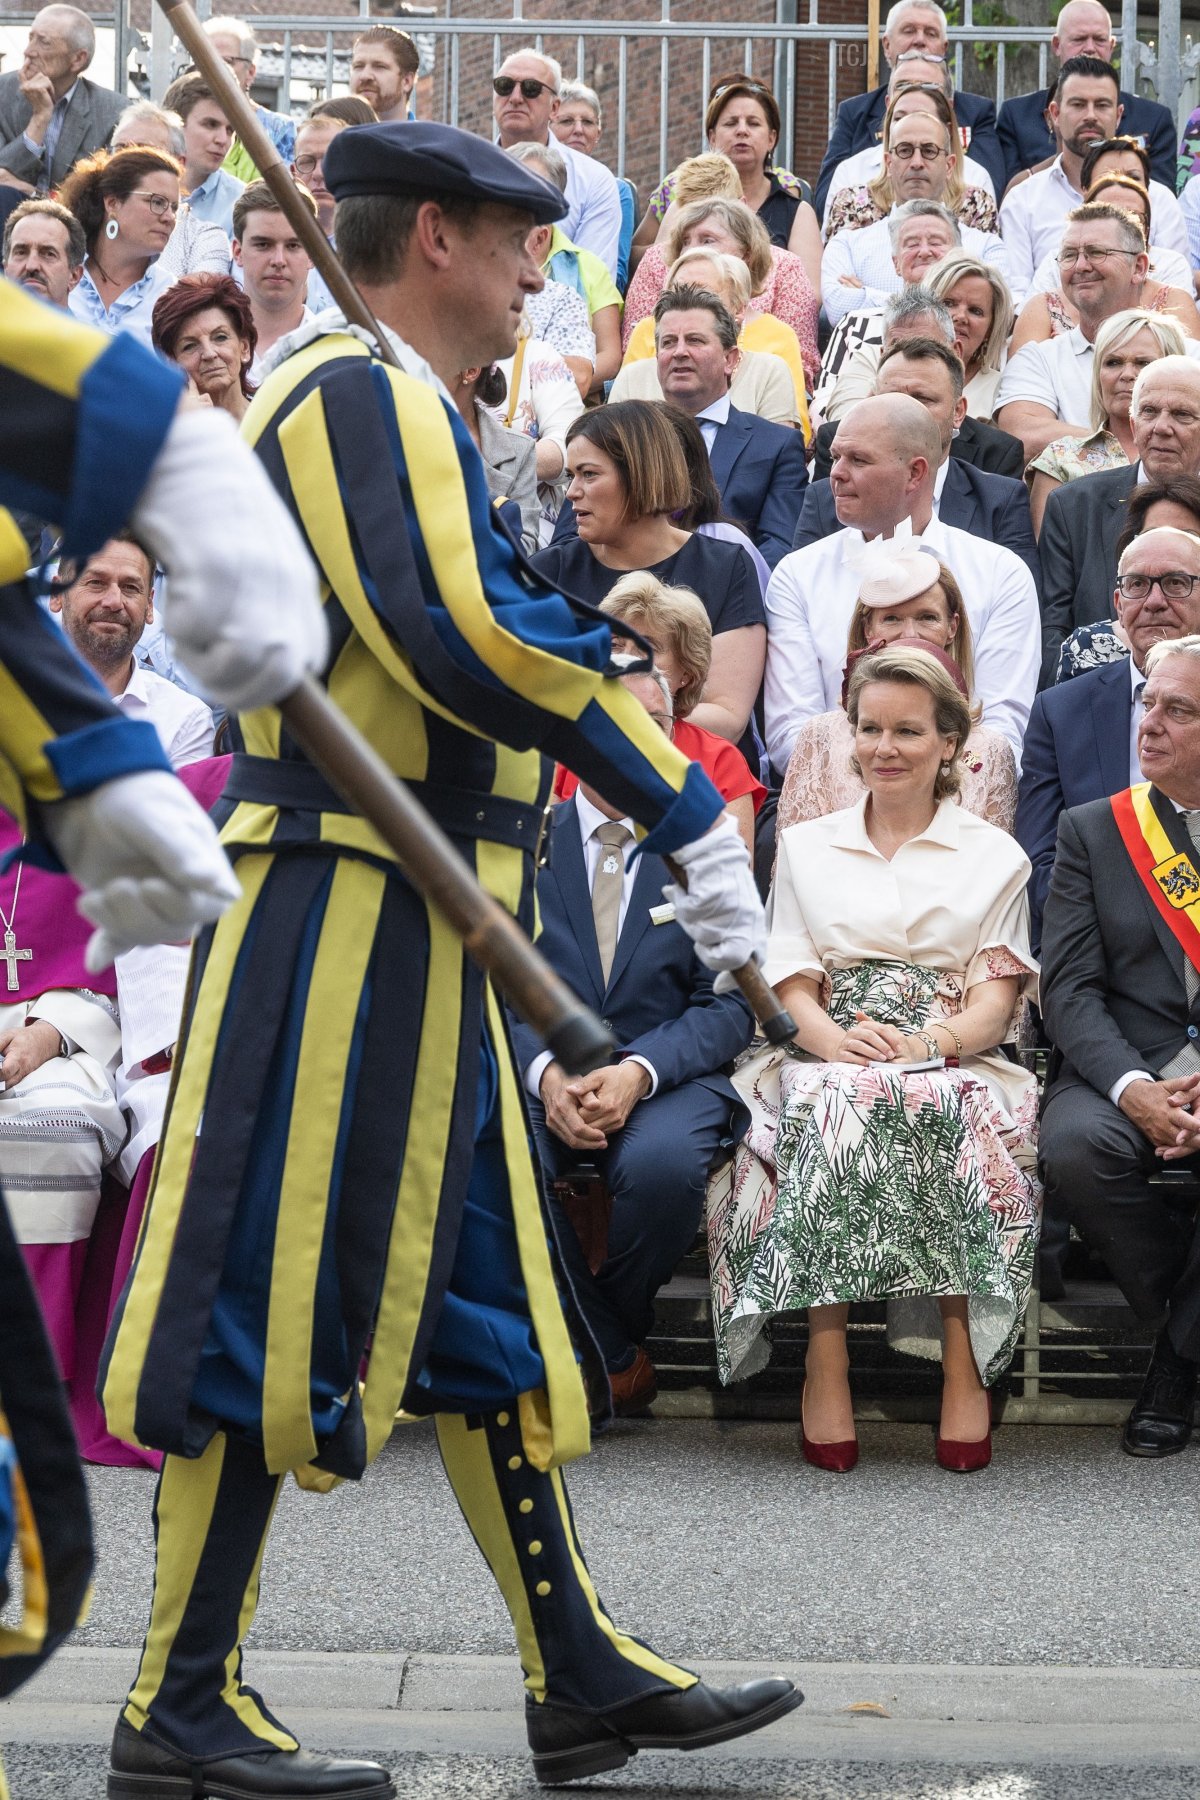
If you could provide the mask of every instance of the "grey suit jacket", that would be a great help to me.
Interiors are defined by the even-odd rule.
[[[541,507],[537,489],[536,468],[536,443],[532,438],[506,427],[476,402],[481,448],[489,494],[493,500],[512,500],[519,506],[521,515],[521,545],[526,555],[534,555],[539,548],[539,526]]]
[[[1046,1031],[1056,1053],[1051,1066],[1050,1089],[1079,1079],[1105,1095],[1122,1075],[1138,1067],[1156,1074],[1189,1039],[1200,1039],[1200,996],[1190,1010],[1186,998],[1183,952],[1142,883],[1121,840],[1109,799],[1100,799],[1067,810],[1060,819],[1055,862],[1043,917],[1041,1003]],[[1197,858],[1181,818],[1166,797],[1152,788],[1151,802],[1174,848]]]
[[[120,115],[130,103],[127,97],[80,77],[63,122],[49,174],[49,186],[58,186],[79,158],[107,145]],[[22,137],[31,117],[31,107],[20,91],[19,72],[14,70],[0,76],[0,166],[24,181],[37,185],[43,180],[42,158],[31,154]]]
[[[1060,644],[1076,626],[1111,618],[1116,574],[1116,542],[1126,522],[1126,501],[1137,483],[1140,465],[1102,471],[1064,484],[1052,493],[1045,509],[1039,547],[1042,575],[1041,593],[1044,656],[1042,686],[1052,683]]]

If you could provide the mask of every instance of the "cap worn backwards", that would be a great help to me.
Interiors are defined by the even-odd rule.
[[[335,134],[324,156],[324,182],[336,201],[353,196],[392,194],[425,197],[452,195],[511,207],[529,213],[537,224],[554,223],[566,216],[568,205],[560,190],[490,142],[451,126],[425,121],[402,121],[349,127]]]

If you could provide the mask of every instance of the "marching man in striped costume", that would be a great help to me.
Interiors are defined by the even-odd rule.
[[[243,895],[197,948],[192,1005],[138,1260],[110,1341],[104,1396],[111,1429],[167,1452],[156,1504],[157,1570],[144,1656],[114,1737],[108,1795],[392,1796],[384,1769],[311,1755],[241,1680],[241,1643],[252,1620],[272,1512],[287,1471],[308,1487],[359,1476],[389,1437],[397,1411],[434,1416],[445,1471],[512,1614],[526,1677],[528,1731],[538,1777],[555,1782],[619,1767],[642,1746],[700,1746],[758,1728],[800,1702],[784,1679],[715,1691],[612,1624],[595,1593],[575,1532],[560,1467],[588,1449],[589,1420],[568,1293],[552,1247],[501,1004],[442,918],[409,884],[372,828],[346,811],[268,707],[243,712],[223,834]],[[645,844],[686,866],[689,889],[673,893],[678,915],[713,968],[732,968],[761,953],[766,934],[746,855],[715,791],[611,675],[608,621],[540,584],[493,520],[481,462],[447,394],[460,370],[511,355],[524,298],[543,282],[525,246],[532,226],[562,216],[562,195],[491,145],[448,127],[412,123],[347,129],[329,147],[325,179],[338,200],[338,252],[397,349],[403,373],[376,359],[364,334],[326,313],[291,336],[243,427],[319,563],[329,639],[327,690],[455,840],[485,887],[531,926],[536,844],[553,759],[562,760],[648,828]]]

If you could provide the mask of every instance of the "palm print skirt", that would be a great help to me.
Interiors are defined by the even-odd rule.
[[[968,1058],[962,1068],[905,1073],[841,1063],[803,1061],[758,1046],[733,1077],[751,1112],[753,1122],[731,1165],[709,1186],[708,1237],[719,1371],[725,1383],[763,1368],[771,1351],[764,1329],[773,1315],[816,1305],[887,1299],[889,1340],[896,1349],[936,1358],[940,1353],[939,1296],[967,1295],[972,1347],[983,1381],[993,1384],[1011,1359],[1034,1273],[1041,1196],[1036,1177],[1036,1088],[1032,1077],[1000,1057]],[[860,1008],[903,1029],[916,1029],[960,1010],[963,990],[958,978],[912,965],[865,963],[833,974],[830,1017],[846,1027]]]

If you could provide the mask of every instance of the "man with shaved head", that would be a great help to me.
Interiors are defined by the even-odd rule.
[[[916,536],[931,556],[931,586],[936,577],[935,559],[948,565],[962,589],[975,649],[975,693],[984,705],[983,721],[1009,738],[1019,765],[1023,732],[1037,685],[1040,633],[1037,593],[1030,571],[1012,551],[943,522],[934,511],[935,480],[942,461],[941,432],[927,408],[906,393],[888,393],[859,401],[840,421],[833,441],[831,483],[840,530],[787,556],[777,565],[767,590],[768,650],[765,682],[765,733],[773,767],[783,777],[802,721],[839,705],[850,622],[859,589],[854,556],[866,539]]]
[[[0,169],[17,182],[43,193],[59,185],[77,160],[106,145],[127,102],[124,96],[87,80],[85,73],[95,54],[95,29],[88,15],[72,5],[55,4],[44,7],[31,22],[21,67],[0,76]]]
[[[1051,90],[1043,89],[1007,99],[998,110],[997,131],[1008,182],[1021,171],[1033,168],[1054,155],[1057,147],[1046,116]],[[1059,66],[1081,55],[1111,63],[1118,47],[1108,9],[1097,0],[1069,0],[1059,12],[1050,48]],[[1175,191],[1177,130],[1167,107],[1128,91],[1120,90],[1121,131],[1142,139],[1150,155],[1152,177]]]

